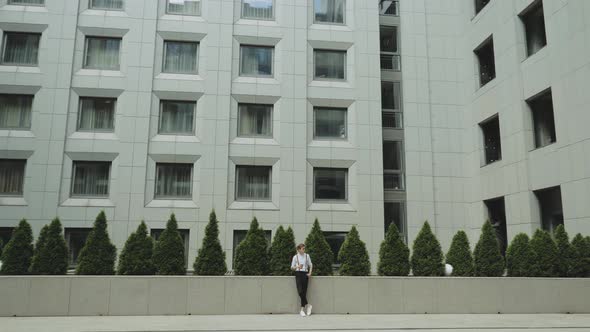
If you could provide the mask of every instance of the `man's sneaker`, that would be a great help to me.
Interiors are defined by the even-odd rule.
[[[308,304],[306,311],[307,316],[310,316],[312,311],[312,305],[310,304]]]
[[[300,314],[303,318],[304,316],[305,318],[306,314],[303,309],[301,309]]]

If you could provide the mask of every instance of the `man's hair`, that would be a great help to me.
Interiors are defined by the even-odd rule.
[[[303,243],[299,243],[301,244],[298,244],[296,248],[298,249],[296,250],[302,249],[300,248],[305,247],[305,244]]]

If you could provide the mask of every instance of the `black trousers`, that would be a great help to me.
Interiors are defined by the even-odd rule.
[[[298,293],[300,297],[301,303],[301,307],[305,307],[308,304],[306,295],[308,286],[308,279],[307,272],[300,271],[296,271],[295,274],[296,284]]]

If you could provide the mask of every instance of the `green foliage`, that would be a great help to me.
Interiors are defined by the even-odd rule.
[[[135,232],[131,233],[126,242],[119,258],[118,270],[118,274],[123,275],[151,275],[155,274],[156,270],[153,260],[154,241],[148,234],[147,226],[144,221],[142,221]]]
[[[486,277],[499,277],[503,275],[504,271],[504,259],[501,253],[498,241],[494,231],[489,221],[486,221],[482,228],[482,233],[478,242],[474,250],[474,258],[475,276]]]
[[[557,277],[558,252],[555,243],[548,232],[540,229],[537,229],[530,242],[531,248],[535,254],[535,261],[534,266],[535,276],[540,277]]]
[[[342,245],[338,254],[338,258],[341,263],[339,270],[339,274],[343,276],[368,276],[371,272],[371,268],[369,256],[365,243],[361,240],[358,232],[355,226],[352,226],[351,230],[347,235],[343,244]]]
[[[270,250],[270,266],[271,274],[277,276],[289,276],[293,274],[291,268],[291,259],[296,253],[296,246],[293,231],[290,226],[286,231],[280,225],[275,234]]]
[[[24,218],[13,231],[11,238],[4,248],[2,255],[2,267],[0,271],[1,274],[10,275],[23,275],[28,273],[30,267],[33,254],[33,242],[32,229]]]
[[[377,269],[378,274],[382,276],[407,276],[410,270],[409,253],[409,249],[403,241],[395,224],[391,223],[386,234],[384,239],[381,244],[379,254],[379,261]]]
[[[569,241],[569,238],[564,226],[565,225],[559,225],[556,229],[554,234],[557,251],[557,259],[556,272],[557,276],[562,277],[568,277],[572,268],[572,261],[574,254],[573,249]]]
[[[32,262],[31,271],[34,274],[49,275],[64,275],[67,273],[68,263],[68,250],[62,231],[62,227],[59,219],[55,217],[49,225],[45,225],[41,231],[35,247],[35,251]]]
[[[579,232],[572,240],[571,244],[573,256],[571,270],[569,271],[571,277],[576,277],[580,278],[590,276],[590,241],[588,238],[584,238]]]
[[[85,244],[80,253],[79,258],[79,263],[76,270],[76,274],[83,275],[111,275],[115,274],[116,247],[111,242],[107,230],[107,222],[105,213],[102,210],[98,215],[94,223],[93,229],[89,234]]]
[[[461,230],[456,233],[452,240],[450,248],[446,256],[446,263],[451,265],[453,268],[452,276],[463,276],[465,277],[474,275],[474,264],[469,242],[467,235],[464,231]]]
[[[186,275],[186,270],[184,258],[184,245],[183,240],[178,230],[178,226],[174,214],[171,214],[170,218],[167,223],[166,229],[161,234],[154,247],[153,260],[158,275]]]
[[[205,236],[203,240],[202,245],[198,252],[198,254],[193,266],[194,268],[194,274],[199,275],[224,275],[227,271],[227,266],[225,260],[225,253],[222,248],[219,239],[218,221],[214,210],[212,210],[209,217],[209,222],[205,230]]]
[[[315,219],[313,226],[305,241],[306,248],[306,252],[312,260],[313,264],[313,274],[321,276],[333,275],[332,263],[333,265],[334,254],[324,236],[317,219]]]
[[[508,248],[506,254],[506,264],[508,276],[513,277],[529,277],[534,276],[538,273],[534,271],[536,258],[534,253],[531,247],[528,235],[524,233],[519,233],[514,238]]]
[[[412,271],[414,276],[441,276],[444,274],[443,253],[439,242],[433,233],[428,222],[426,221],[415,240],[413,246],[413,251],[411,259]]]
[[[234,270],[237,275],[268,275],[270,271],[268,255],[268,244],[263,229],[259,225],[257,219],[253,218],[250,227],[244,240],[240,243],[236,249],[236,253],[234,265]]]

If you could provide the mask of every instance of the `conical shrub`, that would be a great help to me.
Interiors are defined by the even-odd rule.
[[[557,277],[558,252],[555,243],[548,232],[537,228],[530,242],[531,248],[535,254],[534,270],[537,277]]]
[[[59,219],[55,217],[49,225],[44,226],[38,239],[35,249],[35,253],[32,261],[31,272],[34,274],[49,275],[64,275],[67,273],[68,263],[68,250],[62,231],[62,227]]]
[[[581,278],[585,277],[590,276],[590,241],[587,241],[579,232],[571,241],[573,255],[572,264],[570,272],[570,277],[576,277]]]
[[[123,275],[151,275],[155,274],[156,270],[153,260],[154,241],[148,234],[147,226],[144,221],[142,221],[135,232],[131,233],[126,242],[119,258],[118,270],[118,274]]]
[[[8,243],[6,244],[2,253],[2,266],[0,270],[0,274],[11,275],[23,275],[28,274],[33,254],[33,242],[32,229],[24,218],[13,231],[12,236]]]
[[[475,276],[484,277],[498,277],[503,276],[505,264],[496,235],[489,221],[486,221],[483,226],[480,238],[474,250],[474,260]]]
[[[219,234],[218,221],[214,210],[212,210],[209,217],[209,222],[205,230],[205,235],[194,264],[194,274],[199,275],[224,275],[227,271],[227,267],[225,259],[225,253],[222,248],[219,239]]]
[[[443,260],[444,256],[439,242],[433,233],[428,222],[426,221],[415,240],[413,246],[411,261],[412,271],[414,276],[442,276],[444,273],[444,267]]]
[[[296,253],[296,246],[293,232],[290,226],[286,231],[280,225],[275,234],[270,250],[270,264],[271,274],[277,276],[289,276],[293,274],[293,272],[290,267],[292,258]]]
[[[371,272],[370,258],[365,243],[361,240],[358,232],[355,226],[352,226],[351,230],[347,235],[344,242],[341,247],[338,256],[341,265],[339,269],[339,274],[343,276],[368,276]]]
[[[534,276],[537,274],[534,270],[535,254],[531,248],[528,235],[524,233],[519,233],[514,238],[508,247],[506,254],[506,263],[507,273],[509,277],[529,277]]]
[[[556,229],[554,234],[557,251],[557,259],[556,272],[557,276],[562,277],[568,277],[572,268],[573,250],[571,244],[570,244],[568,235],[565,229],[564,225],[559,225]]]
[[[259,225],[257,219],[253,218],[249,229],[244,240],[240,243],[236,249],[236,253],[234,265],[234,270],[237,275],[268,275],[270,271],[268,255],[268,244],[263,229]]]
[[[184,245],[183,240],[178,230],[177,222],[174,214],[171,214],[170,218],[167,223],[166,228],[161,234],[158,240],[155,244],[153,256],[153,261],[158,275],[186,275],[186,268],[184,258]]]
[[[407,276],[410,270],[409,249],[403,241],[395,224],[391,223],[380,246],[379,257],[379,261],[377,269],[378,274],[382,276]]]
[[[332,267],[334,259],[334,254],[332,251],[330,246],[326,240],[319,223],[318,219],[315,219],[313,226],[305,241],[306,249],[306,253],[309,254],[313,264],[313,271],[314,275],[323,276],[328,276],[333,274],[333,269]]]
[[[467,235],[464,231],[460,230],[454,236],[449,250],[446,256],[446,263],[453,266],[452,276],[461,276],[465,277],[474,275],[474,264],[469,242]]]
[[[85,244],[80,253],[79,258],[79,263],[76,270],[76,274],[83,275],[111,275],[115,274],[116,247],[111,242],[107,230],[107,222],[105,212],[101,211],[95,220],[93,228],[89,234]]]

